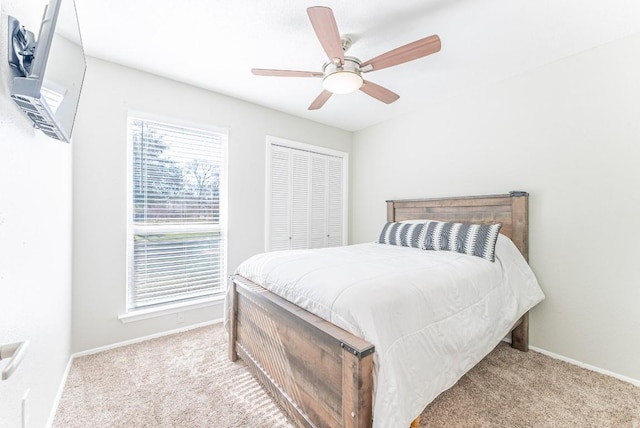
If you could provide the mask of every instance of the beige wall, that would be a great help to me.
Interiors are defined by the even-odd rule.
[[[636,226],[640,203],[640,54],[640,34],[550,64],[503,82],[470,92],[407,116],[355,133],[352,160],[352,238],[353,243],[374,240],[385,219],[384,199],[503,193],[512,190],[530,191],[530,261],[548,298],[531,312],[531,345],[634,379],[640,379],[640,310],[640,268],[639,255],[640,229]]]
[[[640,148],[640,60],[629,54],[640,48],[640,36],[634,36],[570,57],[500,83],[465,94],[413,114],[351,134],[206,91],[91,58],[75,137],[74,162],[74,351],[81,351],[220,317],[220,307],[185,312],[185,324],[177,325],[175,314],[124,325],[117,318],[125,305],[125,123],[127,108],[230,128],[229,266],[232,270],[240,261],[264,248],[264,136],[273,135],[350,152],[351,167],[351,243],[373,240],[385,219],[384,199],[394,198],[496,193],[522,189],[531,193],[531,263],[548,298],[532,312],[531,340],[534,346],[628,377],[639,379],[640,342],[627,339],[640,329],[640,316],[634,307],[640,299],[635,243],[640,237],[633,226],[634,214],[640,207],[640,193],[635,188],[640,178],[636,165]]]
[[[0,427],[21,427],[21,402],[27,391],[27,427],[45,427],[49,418],[70,356],[71,336],[71,262],[72,150],[70,145],[50,138],[33,128],[32,123],[10,99],[12,76],[7,60],[7,14],[14,15],[28,29],[37,33],[44,6],[40,1],[0,0],[0,100],[0,345],[30,340],[24,360],[11,378],[0,382]],[[0,364],[0,370],[4,369],[7,363],[3,360]]]
[[[350,152],[352,134],[173,81],[96,59],[88,58],[88,68],[82,96],[82,107],[77,119],[73,157],[74,167],[74,233],[73,348],[76,352],[121,342],[222,317],[222,305],[183,312],[184,323],[178,324],[176,314],[124,324],[116,318],[125,311],[126,272],[126,121],[128,109],[136,110],[190,122],[215,125],[229,129],[228,267],[231,273],[243,259],[264,250],[265,164],[266,136],[270,135]]]

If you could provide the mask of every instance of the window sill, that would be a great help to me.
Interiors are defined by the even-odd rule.
[[[118,316],[118,319],[123,323],[127,323],[146,319],[153,318],[185,311],[195,309],[216,305],[224,301],[224,293],[218,295],[191,301],[164,305],[159,307],[132,311]]]

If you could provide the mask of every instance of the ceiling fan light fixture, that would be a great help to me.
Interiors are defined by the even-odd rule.
[[[323,84],[324,89],[335,94],[347,94],[358,90],[363,84],[363,79],[360,74],[352,71],[336,71],[324,77]]]
[[[323,79],[323,88],[328,91],[335,94],[345,94],[353,92],[359,89],[364,83],[359,67],[360,61],[356,58],[346,56],[342,64],[336,63],[329,61],[323,67],[324,78]]]

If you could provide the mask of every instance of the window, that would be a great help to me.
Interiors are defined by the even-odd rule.
[[[183,126],[149,119],[139,115],[129,117],[128,124],[130,155],[128,214],[128,295],[127,312],[139,309],[209,297],[224,290],[225,280],[225,248],[224,209],[226,132]]]
[[[346,153],[269,137],[267,141],[267,187],[267,251],[290,249],[316,248],[345,245],[347,236],[346,229],[347,188],[346,184],[348,157]]]

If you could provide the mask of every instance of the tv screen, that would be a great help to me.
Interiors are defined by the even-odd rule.
[[[30,67],[25,76],[14,78],[11,94],[14,101],[42,132],[51,137],[63,141],[70,142],[73,127],[86,68],[86,64],[77,17],[74,0],[51,0],[44,13]]]

